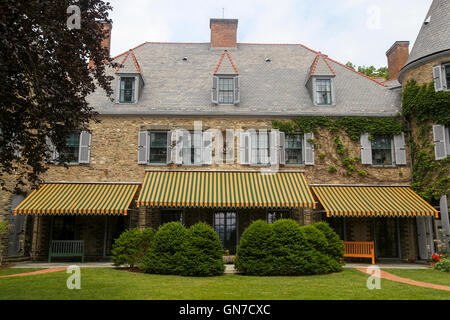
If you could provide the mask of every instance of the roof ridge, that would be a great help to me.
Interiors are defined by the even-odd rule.
[[[215,69],[213,74],[215,75],[217,72],[222,62],[225,55],[226,54],[229,60],[237,75],[239,75],[239,73],[231,57],[231,56],[227,50],[224,50]]]
[[[141,74],[141,70],[137,60],[134,53],[133,49],[130,49],[127,53],[124,58],[120,64],[116,69],[115,73],[118,73],[120,69],[124,64],[127,60],[131,52],[131,57],[132,55],[134,65],[138,74]]]
[[[131,49],[127,51],[127,53],[124,58],[120,64],[116,69],[116,73],[115,71],[116,74],[122,66],[123,64],[126,60],[131,50]]]
[[[319,51],[317,55],[316,56],[311,69],[310,76],[313,76],[315,72],[317,66],[321,57],[323,61],[324,61],[334,76],[336,76],[336,74],[334,70],[330,65],[327,60],[327,56],[323,54]]]
[[[137,60],[136,58],[133,50],[131,50],[132,56],[137,70],[139,74],[141,74],[141,70]]]

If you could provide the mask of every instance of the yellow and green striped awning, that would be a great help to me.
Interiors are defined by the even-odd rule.
[[[311,186],[319,201],[325,209],[328,217],[342,216],[363,217],[378,217],[376,216],[393,217],[428,216],[438,216],[438,211],[425,201],[409,187],[405,186],[329,186]]]
[[[15,214],[116,214],[121,214],[126,215],[129,206],[139,186],[138,184],[100,183],[49,183],[42,185],[31,193],[14,211]]]
[[[266,173],[246,171],[148,171],[138,200],[138,206],[178,208],[286,208],[315,207],[315,202],[302,172],[288,172]]]

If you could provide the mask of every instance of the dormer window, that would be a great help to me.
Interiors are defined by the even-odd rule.
[[[319,105],[331,105],[332,103],[332,90],[331,79],[316,79],[315,81],[316,87],[315,85],[316,97],[316,103]]]
[[[219,79],[219,104],[234,104],[234,91],[233,78],[229,78],[221,77]]]
[[[122,103],[134,103],[135,101],[135,77],[121,77],[120,80],[120,95],[119,102]]]

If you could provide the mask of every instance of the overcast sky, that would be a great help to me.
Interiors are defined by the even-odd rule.
[[[209,18],[222,18],[222,7],[226,18],[239,18],[238,31],[238,42],[265,43],[301,43],[315,50],[320,51],[343,63],[350,61],[357,65],[374,65],[378,67],[387,65],[385,53],[396,40],[409,40],[411,49],[432,0],[227,0],[109,0],[114,9],[111,15],[113,22],[111,55],[114,56],[146,41],[189,42],[210,42]]]

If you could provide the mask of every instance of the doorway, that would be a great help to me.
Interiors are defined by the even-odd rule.
[[[237,235],[237,216],[235,212],[218,212],[214,214],[214,228],[218,235],[224,249],[225,250],[229,250],[230,255],[236,253]]]
[[[399,227],[399,223],[398,218],[374,218],[374,223],[375,245],[376,257],[383,258],[400,258],[400,248]]]

